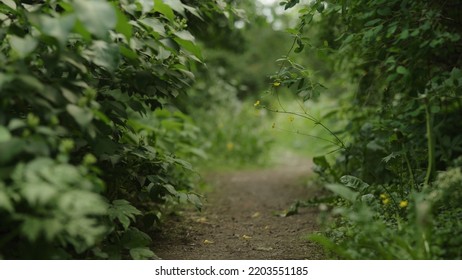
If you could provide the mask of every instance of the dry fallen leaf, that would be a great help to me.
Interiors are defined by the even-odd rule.
[[[255,249],[258,251],[271,251],[274,249],[271,247],[259,247]]]
[[[260,212],[256,212],[250,217],[252,218],[256,218],[260,216]]]
[[[196,222],[201,223],[207,223],[207,218],[206,217],[202,217],[197,219],[196,218]]]
[[[242,238],[246,240],[252,239],[252,237],[247,235],[242,235]]]
[[[212,244],[216,242],[212,241],[206,239],[206,240],[203,241],[204,244]]]

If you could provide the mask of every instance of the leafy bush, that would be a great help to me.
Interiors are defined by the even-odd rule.
[[[290,31],[294,34],[294,52],[312,52],[313,48],[306,50],[305,45],[322,49],[326,63],[334,71],[343,71],[356,86],[356,90],[331,96],[339,101],[338,109],[331,117],[349,122],[342,131],[335,131],[340,138],[348,140],[332,165],[325,157],[316,158],[315,162],[328,184],[328,188],[341,197],[333,212],[341,215],[333,221],[335,225],[326,235],[330,238],[314,237],[342,257],[358,259],[393,259],[460,258],[460,241],[456,238],[451,240],[449,232],[459,233],[461,224],[448,219],[460,219],[460,200],[451,200],[452,196],[460,196],[453,186],[460,186],[458,166],[453,163],[461,155],[460,126],[459,118],[462,109],[459,97],[461,92],[460,43],[462,36],[460,17],[460,3],[456,1],[437,3],[433,1],[375,1],[314,1],[301,9],[298,28]],[[304,68],[294,63],[287,57],[281,74],[275,77],[277,85],[295,86],[297,93],[303,95],[305,82],[311,80]],[[283,2],[285,8],[293,7],[301,1],[293,0]],[[305,38],[305,30],[314,26],[313,38]],[[308,89],[308,93],[314,93],[314,87]]]
[[[343,184],[331,184],[326,187],[344,199],[340,201],[331,213],[338,216],[324,235],[315,235],[310,238],[322,244],[331,252],[334,252],[336,257],[351,259],[460,259],[462,255],[462,239],[458,238],[462,230],[462,225],[460,221],[461,209],[459,201],[461,193],[462,175],[460,166],[439,174],[433,188],[427,188],[420,192],[413,192],[405,196],[399,195],[399,186],[370,185],[355,177],[349,176],[342,177]]]
[[[186,17],[200,17],[200,11],[179,1],[137,1],[131,0],[113,1],[93,0],[83,1],[61,0],[25,2],[7,0],[0,3],[0,88],[2,95],[0,106],[0,216],[3,226],[0,232],[0,257],[7,258],[149,258],[155,256],[149,249],[150,237],[145,234],[158,220],[163,203],[170,199],[188,200],[198,204],[198,197],[191,193],[190,164],[176,155],[185,155],[195,136],[194,128],[179,130],[161,112],[150,113],[186,90],[195,77],[188,69],[201,59],[200,49],[186,27]],[[183,139],[184,147],[171,146],[174,137]],[[183,126],[191,125],[181,116],[179,124]],[[160,123],[156,126],[144,125],[153,120]],[[210,6],[220,10],[213,2]]]

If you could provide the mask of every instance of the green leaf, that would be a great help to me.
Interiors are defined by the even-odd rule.
[[[28,240],[33,242],[36,241],[40,234],[43,229],[42,219],[30,216],[29,216],[25,218],[23,223],[21,227],[21,231],[22,233]]]
[[[70,114],[81,128],[86,128],[91,122],[93,118],[93,116],[92,112],[87,109],[84,109],[73,104],[68,104],[66,107],[67,112]]]
[[[31,36],[27,35],[23,38],[18,37],[14,35],[10,35],[9,39],[11,46],[12,50],[17,54],[19,58],[24,58],[26,57],[34,51],[38,44],[37,40]]]
[[[180,30],[182,31],[177,31],[173,33],[178,37],[183,40],[190,41],[194,42],[195,40],[194,36],[188,31],[186,30]]]
[[[164,0],[164,3],[168,5],[175,11],[179,13],[184,16],[185,16],[184,11],[185,11],[185,7],[184,6],[180,0]]]
[[[403,75],[407,75],[409,74],[409,70],[402,66],[398,66],[396,70],[397,73]]]
[[[154,1],[152,0],[137,0],[137,2],[141,4],[142,9],[142,13],[145,14],[151,12],[154,6]]]
[[[41,183],[28,183],[22,186],[21,191],[22,194],[29,204],[34,206],[37,205],[45,205],[49,203],[57,194],[59,189],[45,182]]]
[[[166,34],[166,31],[163,23],[159,20],[155,18],[145,18],[138,21],[142,23],[142,24],[150,28],[155,32],[163,36],[167,35]]]
[[[96,218],[80,217],[71,217],[65,225],[65,230],[70,237],[69,241],[77,252],[77,253],[81,253],[93,246],[100,241],[102,236],[107,232],[107,228],[100,225]]]
[[[58,206],[63,213],[67,213],[73,216],[101,215],[106,215],[108,212],[108,205],[99,194],[89,191],[76,189],[76,190],[67,191],[60,195],[58,202]]]
[[[129,24],[128,20],[124,14],[118,9],[116,9],[117,21],[117,23],[115,29],[117,32],[123,34],[126,38],[128,40],[132,37],[132,33],[133,33],[131,24]]]
[[[144,247],[145,247],[151,244],[152,240],[147,234],[143,232],[136,228],[130,228],[124,232],[121,241],[123,244],[124,248],[129,249]]]
[[[185,5],[183,5],[185,9],[198,18],[202,20],[204,20],[200,14],[199,13],[198,9],[196,9],[196,8]]]
[[[0,142],[0,164],[4,164],[8,162],[12,159],[17,155],[22,152],[25,146],[26,146],[23,140],[15,138],[13,138],[8,141],[6,141]]]
[[[51,37],[55,38],[60,44],[62,47],[66,44],[69,34],[74,27],[76,22],[76,18],[74,14],[62,16],[59,18],[54,18],[47,16],[43,15],[39,17],[39,28],[42,33]]]
[[[44,234],[46,239],[51,242],[63,229],[63,222],[55,218],[50,218],[52,219],[44,219],[42,222],[44,230]]]
[[[134,60],[138,58],[138,54],[133,50],[123,46],[120,46],[119,49],[120,54],[129,59],[130,59]]]
[[[91,33],[99,37],[106,37],[108,33],[108,30],[115,29],[117,22],[117,16],[115,11],[113,7],[108,2],[100,0],[86,0],[84,1],[74,1],[74,7],[78,17],[87,30]]]
[[[154,0],[154,10],[164,15],[165,17],[171,21],[174,21],[175,17],[174,13],[171,7],[165,4],[163,0]]]
[[[115,71],[118,67],[119,63],[119,47],[115,44],[108,44],[107,42],[99,40],[95,40],[87,52],[89,60],[95,64],[101,67],[106,69],[107,71],[111,72]]]
[[[375,19],[371,20],[367,22],[366,22],[364,26],[369,27],[369,26],[373,26],[382,21],[382,19]]]
[[[198,210],[201,210],[203,206],[202,202],[198,195],[194,194],[187,194],[187,200],[188,202],[193,204]]]
[[[149,248],[145,247],[140,247],[142,248],[135,248],[130,250],[130,256],[135,260],[141,260],[152,259],[156,257],[156,256]]]
[[[349,188],[345,186],[338,184],[327,184],[326,187],[328,189],[346,200],[352,202],[354,202],[358,196],[358,193],[357,193],[353,191]]]
[[[0,209],[3,209],[11,213],[14,212],[14,207],[10,197],[6,191],[5,187],[4,187],[3,183],[0,182]]]
[[[11,140],[12,137],[9,131],[6,127],[2,126],[0,126],[0,143],[5,142]]]
[[[200,62],[203,60],[201,51],[200,47],[199,47],[191,41],[187,40],[179,39],[180,38],[175,38],[175,42],[176,42],[185,50],[194,55],[194,59],[195,58]]]
[[[169,51],[160,46],[159,45],[158,54],[156,57],[158,60],[164,60],[170,57],[172,53]]]
[[[408,38],[409,36],[409,31],[408,29],[404,29],[401,33],[400,35],[400,39],[403,39],[404,40]]]
[[[331,167],[327,160],[325,156],[316,156],[318,157],[314,157],[313,160],[314,164],[315,164],[320,167],[324,169],[325,169],[329,170]]]
[[[42,82],[35,77],[30,75],[20,75],[16,77],[18,78],[17,79],[21,81],[23,84],[40,93],[43,93],[45,88],[45,86],[41,83]]]
[[[135,220],[135,216],[137,215],[141,215],[142,213],[128,202],[129,201],[123,200],[114,200],[108,210],[108,214],[110,218],[111,219],[113,220],[117,219],[121,223],[125,230],[130,226],[130,220]]]
[[[341,256],[345,259],[351,259],[351,257],[344,248],[343,248],[324,235],[316,234],[312,234],[307,238],[311,241],[320,245],[329,251],[335,252],[336,255]]]
[[[360,179],[356,177],[349,175],[345,175],[340,178],[340,181],[346,186],[356,191],[362,192],[369,188],[369,184],[368,184],[364,182]]]
[[[375,152],[378,151],[385,151],[385,148],[379,144],[378,145],[377,141],[373,140],[368,143],[366,147],[370,150]]]
[[[170,184],[164,184],[163,187],[171,194],[175,196],[178,194],[178,193],[174,186]]]
[[[18,9],[17,8],[16,3],[12,0],[1,0],[0,2],[4,3],[5,5],[14,10]]]
[[[190,171],[194,171],[192,165],[187,161],[181,159],[175,158],[173,158],[173,162],[177,163],[179,165],[185,169]]]
[[[7,84],[14,80],[14,76],[9,74],[0,73],[0,90]]]

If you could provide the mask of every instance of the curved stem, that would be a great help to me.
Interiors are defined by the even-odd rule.
[[[433,130],[433,118],[432,114],[430,110],[430,105],[428,99],[426,99],[425,102],[426,121],[427,139],[428,159],[427,170],[424,182],[426,186],[428,186],[433,178],[434,178],[435,170],[435,138]]]

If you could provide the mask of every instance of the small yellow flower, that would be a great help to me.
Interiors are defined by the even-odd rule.
[[[232,151],[234,148],[234,143],[230,142],[228,142],[226,146],[226,147],[228,151]]]
[[[385,205],[389,204],[390,200],[387,198],[386,198],[382,200],[382,203]]]
[[[380,197],[382,200],[386,199],[388,196],[385,194],[381,194]]]
[[[260,105],[260,101],[258,99],[254,104],[255,108],[256,107]]]
[[[280,82],[276,81],[273,83],[273,87],[278,87],[282,84]]]
[[[408,205],[408,201],[406,200],[404,200],[400,202],[399,205],[400,208],[406,208]]]

